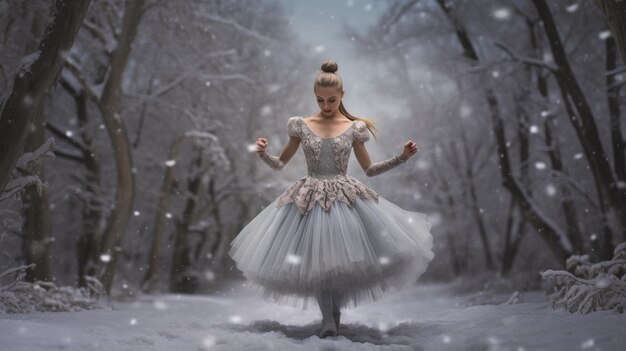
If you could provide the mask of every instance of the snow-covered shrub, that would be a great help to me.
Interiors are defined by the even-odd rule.
[[[67,286],[57,287],[54,283],[50,282],[37,281],[33,283],[23,281],[26,274],[26,269],[36,266],[33,264],[27,266],[23,265],[18,267],[12,268],[0,273],[0,313],[17,313],[55,311],[74,311],[103,308],[98,302],[99,297],[103,296],[103,286],[96,278],[90,278],[87,280],[88,288],[75,288]],[[1,281],[11,274],[15,272],[15,276],[8,284],[4,285]]]
[[[566,263],[567,271],[559,270],[548,270],[542,273],[542,278],[555,282],[555,292],[548,296],[553,309],[562,307],[569,312],[587,313],[600,310],[613,310],[623,313],[626,303],[626,241],[616,247],[614,251],[614,256],[611,260],[598,262],[594,264],[590,263],[587,255],[576,255],[569,258]]]

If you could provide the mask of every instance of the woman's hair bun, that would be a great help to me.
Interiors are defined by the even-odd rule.
[[[322,64],[321,69],[323,72],[334,73],[338,70],[338,66],[336,62],[332,60],[328,60]]]

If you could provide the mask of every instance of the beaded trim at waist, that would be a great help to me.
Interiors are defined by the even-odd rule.
[[[343,178],[347,177],[347,175],[345,174],[307,174],[306,178],[307,177],[310,177],[315,178],[322,179]]]

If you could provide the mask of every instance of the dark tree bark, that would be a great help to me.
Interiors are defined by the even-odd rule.
[[[169,206],[169,202],[173,187],[175,176],[175,165],[166,165],[162,185],[161,191],[158,198],[157,210],[155,216],[155,220],[153,236],[148,258],[148,266],[141,285],[144,292],[150,292],[155,291],[160,277],[163,261],[163,248],[165,235],[166,219],[166,213]],[[179,153],[180,147],[184,139],[179,132],[174,139],[169,153],[168,160],[177,160]]]
[[[36,264],[34,268],[26,271],[26,280],[33,282],[37,280],[47,281],[51,281],[50,250],[49,230],[50,231],[48,192],[47,188],[43,188],[41,193],[34,187],[26,187],[23,203],[25,218],[23,230],[23,250],[26,262]],[[43,105],[35,114],[37,115],[33,121],[34,129],[27,138],[24,150],[26,152],[32,152],[38,149],[45,141],[45,129],[43,126]],[[43,181],[45,178],[45,169],[43,163],[37,163],[32,166],[31,173]]]
[[[541,20],[556,64],[558,68],[554,73],[560,86],[572,100],[572,106],[577,113],[568,115],[577,135],[589,164],[602,203],[604,204],[609,221],[614,224],[620,234],[626,240],[626,187],[620,187],[617,179],[613,176],[613,172],[601,142],[593,113],[577,80],[570,66],[559,34],[550,9],[544,0],[533,0],[534,5]]]
[[[606,21],[614,36],[620,50],[623,62],[626,64],[626,4],[620,0],[596,0],[596,4],[600,7],[605,15]]]
[[[113,282],[121,242],[125,232],[127,224],[131,214],[134,196],[134,178],[132,170],[133,166],[130,143],[127,130],[120,113],[122,82],[131,49],[131,45],[135,38],[140,21],[143,14],[143,6],[146,0],[134,0],[127,3],[118,40],[118,45],[116,49],[111,55],[109,74],[100,99],[97,104],[111,141],[116,163],[117,177],[117,185],[114,206],[98,246],[94,260],[98,264],[97,277],[104,285],[106,292],[110,293]],[[99,259],[102,257],[110,257],[105,260]]]
[[[26,188],[23,200],[24,221],[22,249],[27,263],[35,263],[35,268],[26,271],[26,280],[33,282],[37,280],[47,281],[51,280],[50,253],[49,226],[49,212],[48,191],[45,187],[40,192],[33,186]],[[26,139],[24,152],[32,152],[38,149],[45,141],[43,103],[34,114],[33,129]],[[41,37],[44,30],[47,13],[35,8],[30,25],[30,35],[25,47],[25,54],[33,52],[37,47],[37,38]],[[45,168],[43,162],[36,162],[31,167],[31,174],[37,176],[41,181],[45,181]]]
[[[54,5],[50,21],[42,38],[36,56],[32,57],[32,61],[23,65],[16,76],[13,87],[0,113],[0,191],[5,188],[10,178],[11,172],[23,151],[25,142],[29,132],[29,128],[35,119],[45,97],[55,81],[61,69],[65,58],[62,54],[70,49],[86,14],[90,0],[77,0],[72,2],[61,0],[57,0]]]
[[[188,273],[192,265],[192,258],[193,254],[189,245],[189,229],[193,221],[197,202],[197,197],[201,187],[202,173],[201,171],[203,162],[202,152],[202,148],[195,146],[197,155],[192,163],[191,172],[192,176],[189,180],[187,186],[187,201],[183,213],[176,221],[176,230],[172,263],[170,274],[170,292],[187,293],[191,293],[195,292],[198,286],[198,280],[192,275]]]
[[[514,200],[522,210],[525,219],[530,222],[555,256],[560,262],[564,264],[566,259],[570,256],[571,252],[561,243],[560,230],[557,225],[539,211],[533,203],[532,199],[520,185],[514,176],[511,169],[504,128],[504,123],[495,93],[488,85],[484,89],[485,97],[489,110],[494,136],[496,140],[499,165],[504,187],[510,192]],[[452,3],[442,0],[436,0],[440,7],[452,25],[462,49],[465,57],[475,63],[479,63],[479,58],[466,30],[464,26],[452,12]]]
[[[85,91],[74,87],[64,79],[60,81],[63,87],[70,95],[74,97],[80,133],[81,142],[68,136],[56,127],[48,124],[48,129],[54,134],[79,151],[82,157],[78,160],[72,159],[84,166],[86,171],[84,177],[73,175],[78,183],[81,183],[85,190],[81,201],[84,201],[82,209],[82,220],[83,228],[76,242],[77,265],[79,286],[83,287],[87,285],[86,276],[95,276],[95,265],[91,259],[96,253],[97,240],[100,236],[100,223],[102,216],[102,206],[100,202],[101,195],[101,186],[100,163],[96,153],[92,146],[92,140],[86,129],[89,119],[87,104],[88,104],[88,97]]]
[[[429,170],[430,182],[433,188],[434,200],[445,215],[443,216],[446,218],[458,228],[462,226],[457,209],[456,201],[453,192],[450,190],[448,182],[444,175],[437,172],[440,168],[437,162],[437,158],[433,158],[433,167]],[[460,241],[462,238],[467,244],[468,236],[463,233],[459,233],[451,230],[445,234],[446,247],[449,251],[449,256],[453,275],[457,277],[467,272],[468,268],[467,263],[469,259],[466,245],[464,250]]]
[[[607,96],[610,118],[611,141],[616,175],[621,182],[626,182],[626,144],[623,138],[621,122],[619,98],[621,85],[615,78],[615,74],[609,74],[616,69],[616,48],[615,41],[611,36],[605,40],[606,50],[606,70],[607,74],[606,78],[607,92]]]

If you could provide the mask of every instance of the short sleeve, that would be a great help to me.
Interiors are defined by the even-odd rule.
[[[299,117],[295,116],[288,119],[287,128],[289,136],[297,137],[300,138],[300,126],[298,122]]]
[[[357,120],[356,123],[355,127],[354,140],[357,141],[364,143],[369,140],[370,136],[369,135],[370,133],[367,127],[366,123],[360,120]]]

